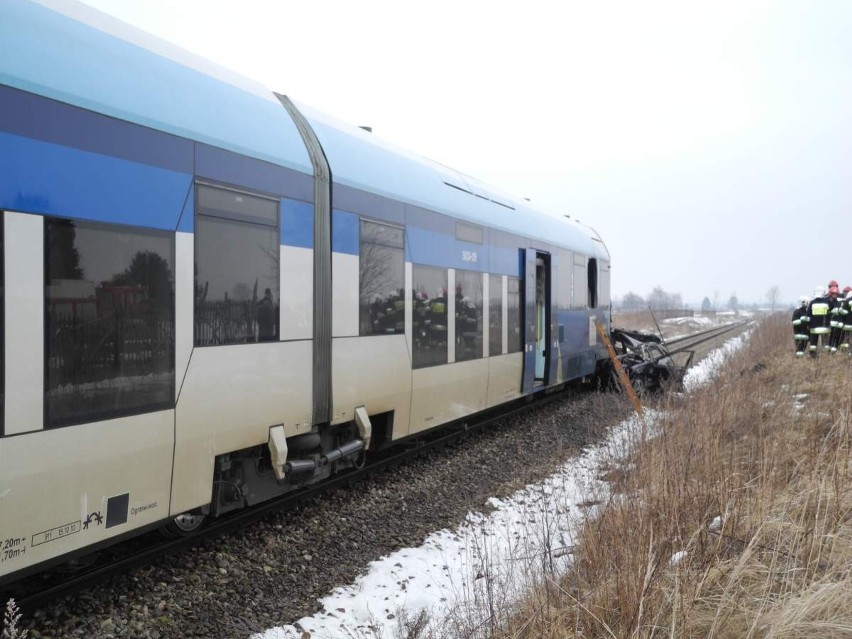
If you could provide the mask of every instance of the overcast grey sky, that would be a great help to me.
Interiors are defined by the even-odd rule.
[[[852,2],[842,0],[586,2],[431,0],[427,2],[334,0],[310,2],[267,0],[84,0],[95,7],[351,123],[373,126],[374,134],[516,194],[556,213],[568,213],[600,231],[612,254],[614,296],[632,291],[644,296],[658,285],[692,303],[716,294],[721,304],[735,292],[741,301],[764,301],[768,288],[776,284],[787,301],[833,279],[852,286],[852,182],[849,178],[852,135],[846,121],[852,111]]]

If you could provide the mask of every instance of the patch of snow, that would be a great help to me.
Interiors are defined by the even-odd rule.
[[[661,324],[672,325],[679,325],[688,324],[698,326],[705,326],[715,324],[711,318],[704,316],[688,316],[686,317],[680,317],[665,319],[660,322]]]
[[[792,396],[793,402],[793,410],[795,413],[799,413],[806,407],[805,403],[808,397],[808,394],[797,394]]]
[[[488,499],[486,503],[493,508],[497,509],[503,506],[503,502],[499,499],[495,497],[492,497]]]
[[[719,348],[713,350],[700,362],[689,369],[684,377],[683,385],[686,392],[691,392],[710,382],[715,376],[720,367],[730,356],[744,345],[750,336],[752,328],[740,335],[728,341]]]
[[[400,550],[370,564],[368,572],[350,585],[337,588],[321,601],[323,610],[294,624],[268,630],[254,639],[299,639],[307,631],[314,639],[332,637],[379,637],[391,639],[398,633],[398,616],[402,610],[409,615],[425,610],[434,624],[441,624],[463,610],[464,618],[487,615],[487,609],[470,611],[498,595],[503,606],[515,601],[546,573],[561,574],[570,564],[576,535],[583,521],[596,515],[598,507],[587,508],[577,503],[587,503],[589,495],[606,496],[607,483],[599,477],[601,459],[624,453],[640,435],[643,426],[634,414],[611,431],[607,439],[561,467],[557,472],[538,484],[530,485],[504,500],[493,498],[487,504],[497,509],[489,515],[469,513],[465,522],[454,531],[444,529],[431,534],[420,547]],[[645,410],[645,426],[660,414]]]
[[[673,566],[677,565],[681,561],[688,556],[688,552],[684,550],[675,553],[670,559],[669,563]]]

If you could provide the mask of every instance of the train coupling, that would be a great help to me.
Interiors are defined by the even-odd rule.
[[[300,439],[311,440],[307,445],[311,448],[317,448],[320,443],[320,438],[315,432],[291,439],[289,446],[285,436],[283,424],[270,427],[268,443],[271,464],[278,481],[284,481],[292,477],[310,475],[316,473],[319,469],[344,459],[358,455],[365,451],[369,444],[371,430],[369,426],[369,418],[366,418],[366,425],[362,419],[359,424],[359,438],[342,444],[336,448],[322,454],[288,459],[291,447],[295,451],[305,449],[301,444]]]

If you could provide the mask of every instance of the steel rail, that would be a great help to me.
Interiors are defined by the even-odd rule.
[[[726,334],[742,327],[748,324],[750,320],[744,320],[720,327],[717,327],[689,335],[670,340],[664,343],[670,355],[688,349]]]

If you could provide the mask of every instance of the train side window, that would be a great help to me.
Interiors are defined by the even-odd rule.
[[[587,270],[588,282],[588,308],[596,308],[598,300],[598,275],[597,262],[596,258],[590,258],[588,264]]]
[[[521,321],[521,313],[520,278],[514,277],[508,277],[508,289],[507,294],[508,316],[507,320],[508,326],[508,353],[522,352],[524,339]]]
[[[97,223],[47,218],[45,228],[45,423],[48,428],[170,408],[174,406],[175,369],[174,338],[174,264],[175,242],[173,233]]]
[[[599,261],[598,276],[598,304],[600,307],[607,308],[611,305],[610,290],[610,271],[611,267],[608,261]]]
[[[481,358],[483,349],[483,278],[480,272],[456,270],[455,337],[455,361],[463,361]]]
[[[359,287],[359,334],[363,336],[372,335],[405,334],[404,253],[404,230],[398,227],[362,220],[360,226]]]
[[[489,274],[489,356],[501,355],[503,350],[502,339],[502,307],[503,303],[502,286],[502,275]]]
[[[440,268],[414,265],[412,270],[414,291],[413,290],[414,302],[412,326],[413,346],[413,368],[421,368],[448,363],[448,302],[447,298],[448,280],[448,270]]]
[[[199,185],[197,191],[195,294],[195,346],[207,346],[272,341],[279,337],[279,271],[280,249],[279,226],[279,201],[225,189]]]

